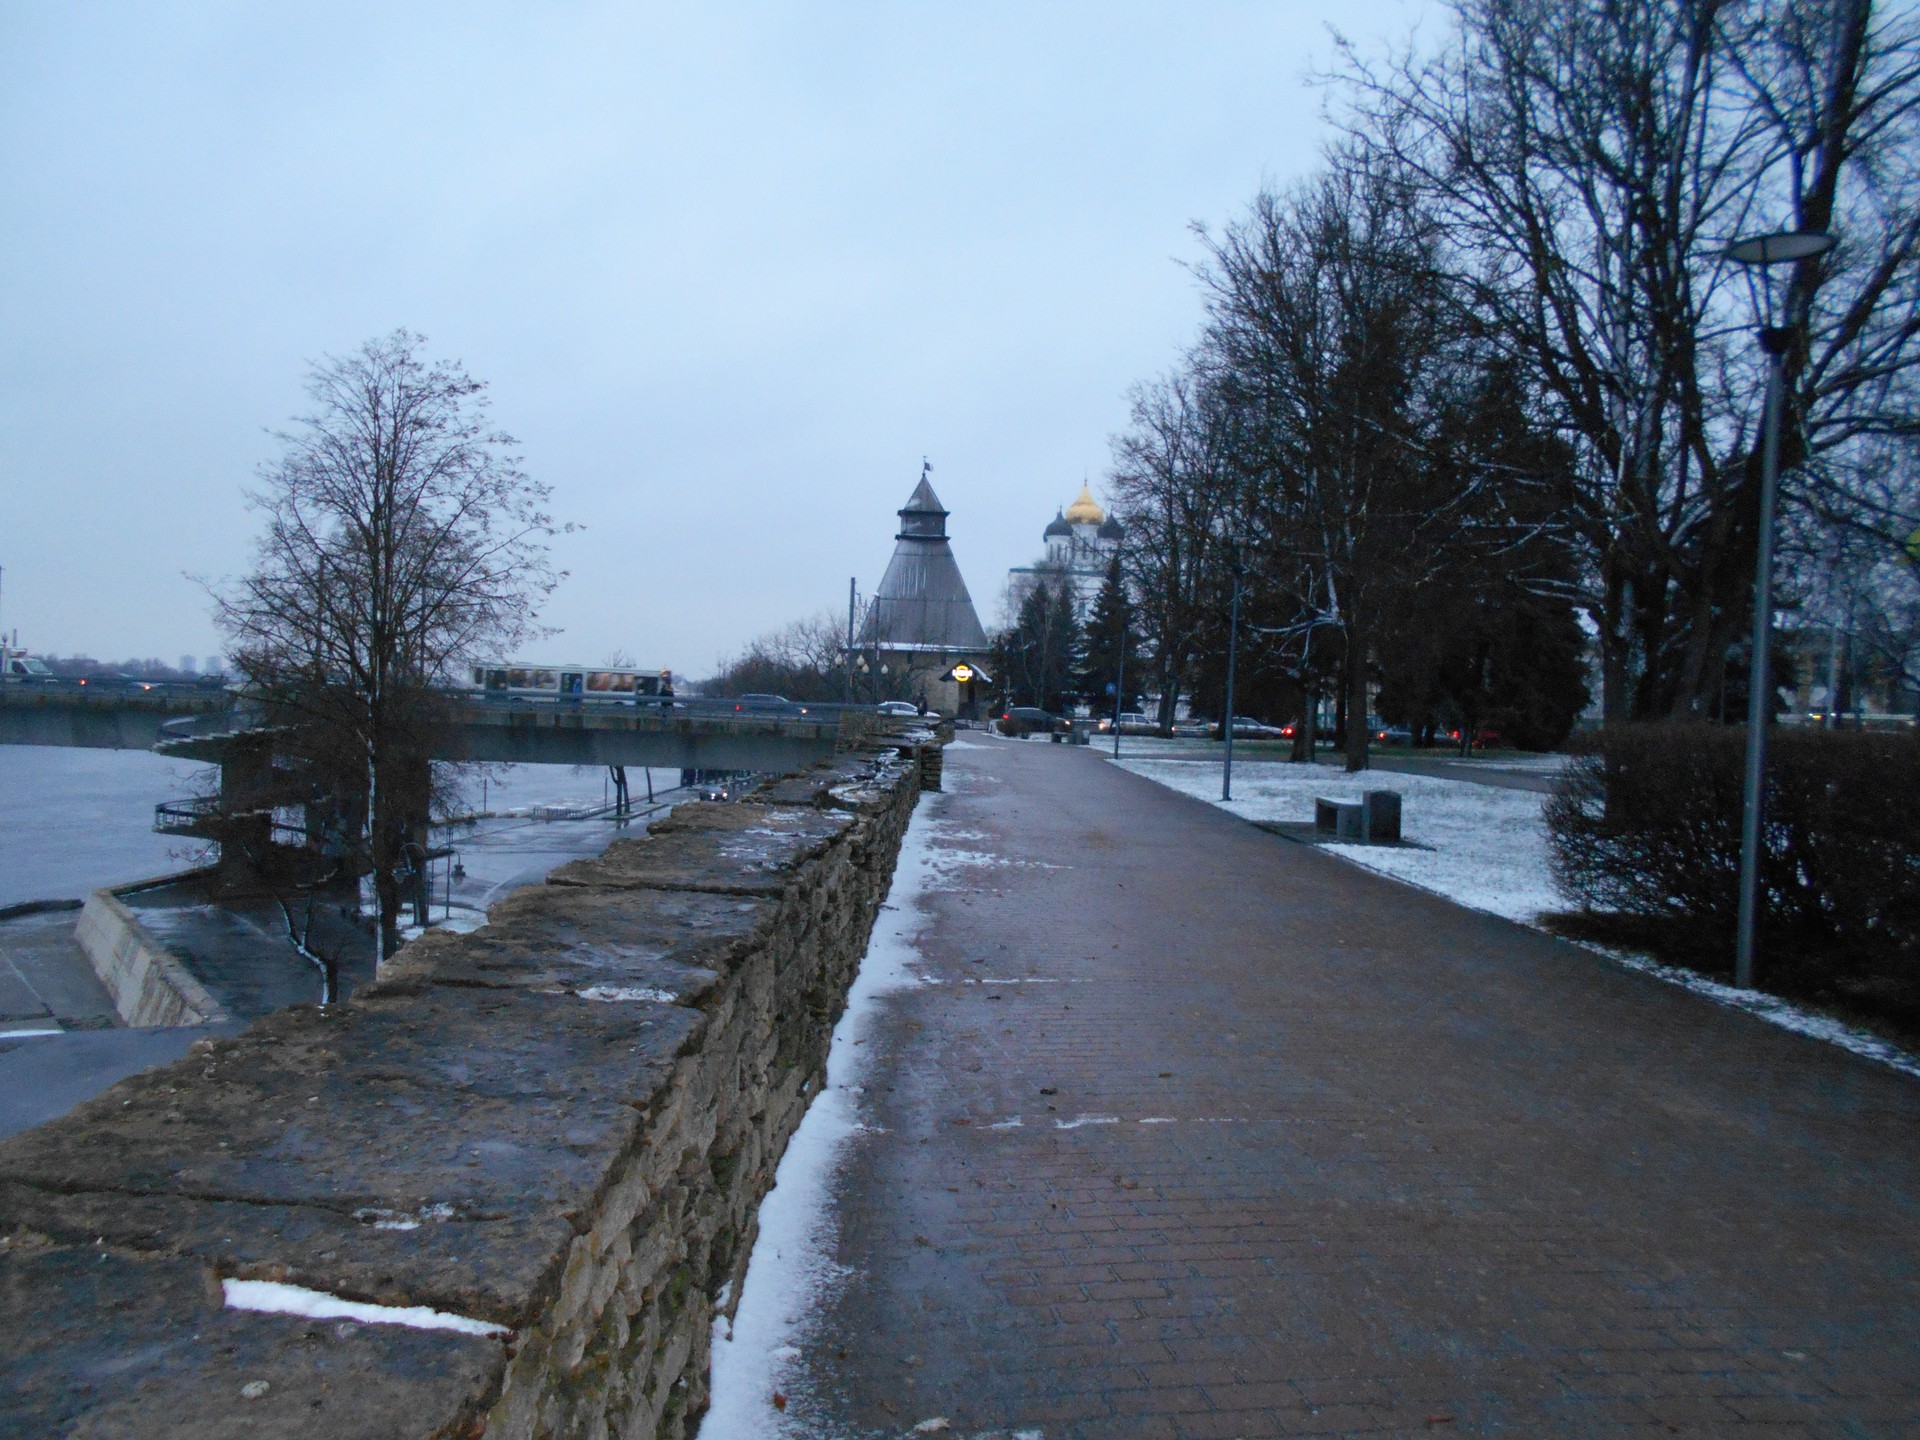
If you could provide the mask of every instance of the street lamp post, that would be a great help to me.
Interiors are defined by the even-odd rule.
[[[1224,751],[1222,801],[1231,801],[1231,788],[1233,745],[1234,689],[1237,643],[1237,623],[1241,592],[1242,566],[1240,556],[1236,547],[1231,558],[1232,585],[1230,611],[1229,646],[1225,691],[1225,715],[1223,719]]]
[[[1760,343],[1768,358],[1755,574],[1743,801],[1741,865],[1736,947],[1735,985],[1743,990],[1753,988],[1760,895],[1759,875],[1764,821],[1764,779],[1771,690],[1770,661],[1774,532],[1780,437],[1784,401],[1786,357],[1795,334],[1790,314],[1785,325],[1774,326],[1771,283],[1763,278],[1767,323],[1759,329]],[[1813,232],[1786,232],[1743,240],[1727,248],[1726,259],[1766,272],[1766,267],[1816,258],[1833,246],[1832,236]]]

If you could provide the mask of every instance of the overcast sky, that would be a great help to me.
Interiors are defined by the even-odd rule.
[[[1268,0],[1264,3],[876,3],[210,4],[0,0],[0,623],[33,649],[116,658],[218,651],[205,597],[187,577],[243,571],[255,526],[240,493],[274,444],[264,432],[298,411],[307,362],[404,325],[490,383],[496,421],[514,433],[559,515],[586,527],[557,545],[568,578],[549,605],[546,657],[602,660],[615,649],[698,676],[757,633],[871,591],[891,554],[895,517],[928,455],[961,566],[986,624],[997,622],[1006,569],[1038,555],[1041,529],[1088,474],[1099,487],[1130,384],[1168,368],[1197,327],[1189,222],[1230,220],[1262,184],[1285,185],[1310,170],[1326,132],[1310,71],[1332,63],[1331,25],[1365,48],[1444,25],[1433,0]]]

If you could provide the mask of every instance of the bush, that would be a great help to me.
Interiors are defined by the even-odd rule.
[[[1761,926],[1775,953],[1817,960],[1822,968],[1891,969],[1920,980],[1920,739],[1913,735],[1779,729],[1770,735],[1761,870]],[[1555,875],[1564,893],[1588,910],[1674,919],[1731,942],[1737,923],[1745,730],[1696,724],[1608,726],[1569,765],[1545,808]]]

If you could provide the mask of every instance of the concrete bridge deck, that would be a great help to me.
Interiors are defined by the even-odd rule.
[[[682,700],[671,707],[515,702],[474,698],[455,703],[435,758],[456,761],[623,766],[783,773],[827,757],[862,738],[876,717],[868,706],[818,706],[780,711],[741,710],[729,701]],[[247,722],[233,718],[233,696],[179,691],[8,686],[0,689],[0,743],[96,748],[156,749],[175,757],[219,764]]]
[[[1611,966],[1588,952],[1352,868],[1113,768],[1083,749],[968,738],[946,756],[948,794],[927,797],[918,820],[938,862],[913,965],[929,980],[877,1002],[851,1157],[833,1182],[831,1262],[847,1273],[792,1338],[799,1351],[742,1434],[895,1436],[939,1418],[957,1435],[1041,1433],[1049,1440],[1319,1434],[1885,1436],[1920,1434],[1920,1084],[1896,1073]]]

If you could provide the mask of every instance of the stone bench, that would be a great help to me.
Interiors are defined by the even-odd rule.
[[[1392,843],[1401,839],[1401,797],[1399,792],[1384,790],[1367,791],[1361,799],[1335,799],[1316,796],[1314,826],[1316,833],[1330,835],[1338,841],[1353,843]]]

